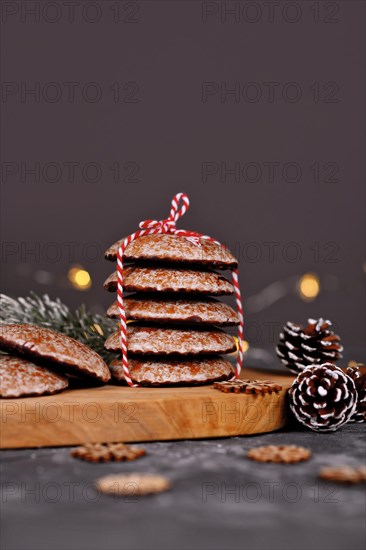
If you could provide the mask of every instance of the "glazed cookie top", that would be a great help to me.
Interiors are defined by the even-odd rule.
[[[229,295],[233,294],[234,290],[232,283],[227,279],[221,275],[213,271],[207,270],[174,268],[170,267],[151,267],[128,266],[124,268],[124,290],[129,291],[154,292],[168,292],[193,293],[211,295]],[[109,291],[117,291],[117,272],[113,272],[104,283],[104,288]]]
[[[64,390],[68,385],[68,379],[65,377],[46,368],[37,365],[23,358],[6,355],[0,355],[0,397],[5,398],[14,398],[24,396],[38,396],[47,394],[51,394]]]
[[[206,329],[164,328],[149,326],[141,326],[130,323],[127,327],[127,347],[129,352],[137,354],[168,355],[178,354],[185,355],[228,353],[235,351],[236,345],[234,338],[228,334],[218,329]],[[113,351],[120,351],[120,333],[118,331],[109,336],[105,343],[106,349]]]
[[[54,364],[73,370],[79,374],[87,375],[96,379],[102,382],[107,382],[110,378],[110,373],[108,367],[100,356],[94,351],[85,345],[65,335],[52,330],[34,325],[24,324],[6,324],[0,326],[0,349],[8,351],[13,351],[28,358],[33,359],[48,360]]]
[[[189,263],[208,265],[219,268],[228,269],[233,269],[237,267],[238,263],[236,259],[229,250],[205,239],[200,239],[200,246],[197,246],[182,236],[171,234],[155,234],[143,236],[135,240],[128,245],[124,253],[124,259],[129,260],[135,260]],[[108,260],[116,261],[118,250],[125,239],[121,239],[115,243],[106,251],[105,255]]]
[[[239,321],[237,313],[228,305],[213,299],[206,298],[206,300],[192,299],[178,299],[155,296],[133,295],[124,299],[124,303],[127,319],[143,321],[152,321],[162,323],[207,324],[211,325],[232,326],[238,325]],[[107,315],[110,317],[119,318],[118,302],[116,302],[108,308]]]

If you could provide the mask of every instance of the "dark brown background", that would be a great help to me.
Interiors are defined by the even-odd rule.
[[[120,2],[120,22],[113,22],[112,1],[97,1],[99,22],[90,23],[97,12],[80,1],[72,24],[63,2],[55,2],[62,11],[58,22],[55,8],[42,1],[39,22],[32,15],[21,12],[20,3],[10,2],[2,16],[3,139],[2,152],[2,291],[12,295],[26,295],[31,290],[60,297],[73,307],[84,301],[95,311],[103,311],[110,298],[100,287],[112,266],[103,260],[102,251],[116,239],[135,230],[140,220],[167,216],[171,198],[179,190],[189,194],[192,207],[179,226],[207,233],[228,244],[239,255],[247,323],[254,330],[246,335],[252,344],[274,348],[268,323],[275,323],[275,334],[287,319],[303,322],[309,316],[326,316],[335,322],[349,351],[361,347],[365,331],[363,252],[364,232],[364,2],[300,2],[280,2],[271,19],[265,2],[236,2],[238,13],[224,17],[225,4],[188,1],[162,1]],[[100,180],[92,184],[77,168],[74,182],[70,181],[65,165],[58,181],[52,182],[52,169],[36,183],[32,175],[21,177],[21,162],[29,168],[40,162],[41,172],[48,163],[95,163],[101,168]],[[203,182],[202,169],[204,163],[258,163],[264,172],[257,182],[212,175]],[[254,83],[263,96],[254,102],[217,93],[202,101],[202,85],[209,81],[231,89],[235,83]],[[294,290],[297,278],[307,271],[319,274],[322,292],[314,302],[305,304]],[[67,272],[71,264],[82,264],[91,274],[94,286],[82,294],[68,285]],[[252,297],[278,280],[286,295],[267,308],[257,312]],[[291,183],[280,174],[285,163],[297,163],[303,172],[299,181]],[[102,98],[91,103],[92,87],[82,97],[81,88],[92,81],[98,83]],[[36,81],[40,87],[40,98],[22,97],[21,86],[33,87]],[[268,182],[267,162],[280,163],[273,182]],[[290,81],[301,87],[302,97],[292,103]],[[110,166],[118,162],[121,168],[120,182],[114,182]],[[64,82],[75,82],[75,100],[70,102]],[[269,101],[267,82],[277,82],[274,99]],[[63,95],[54,102],[49,101],[56,88],[46,84],[54,82]],[[115,102],[111,84],[120,82],[120,100]],[[315,181],[310,165],[320,164],[320,182]],[[269,243],[276,243],[274,257],[269,259]],[[314,97],[314,83],[319,82],[320,97]],[[293,242],[302,257],[292,261],[295,248]],[[337,173],[330,182],[328,177],[336,164]],[[5,175],[11,165],[18,173]],[[207,9],[218,13],[204,17]]]

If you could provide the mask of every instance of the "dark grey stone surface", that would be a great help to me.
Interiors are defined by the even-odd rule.
[[[332,464],[365,464],[365,425],[349,425],[335,433],[319,434],[309,431],[291,431],[227,439],[152,443],[144,445],[149,455],[132,463],[91,464],[70,457],[70,448],[59,448],[32,450],[9,450],[2,453],[2,497],[1,508],[2,530],[2,550],[95,550],[205,549],[292,550],[359,550],[365,547],[365,486],[348,486],[329,484],[316,478],[320,467]],[[163,494],[145,497],[116,498],[97,494],[93,481],[106,474],[135,471],[166,474],[172,481],[172,491]],[[282,443],[302,445],[314,451],[311,461],[293,465],[260,464],[245,458],[246,450],[253,446]]]

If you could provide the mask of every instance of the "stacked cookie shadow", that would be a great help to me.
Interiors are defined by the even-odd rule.
[[[205,384],[228,379],[234,374],[231,363],[220,355],[236,351],[236,340],[222,328],[239,325],[238,316],[232,308],[214,297],[234,294],[234,288],[230,281],[216,270],[237,268],[237,261],[229,251],[212,242],[202,239],[199,247],[183,237],[169,234],[145,236],[135,240],[124,251],[124,304],[128,323],[127,330],[128,359],[131,378],[136,383],[147,386]],[[115,380],[124,381],[118,325],[117,330],[105,342],[106,349],[119,354],[109,367]],[[117,272],[113,272],[105,281],[104,288],[112,293],[117,290]],[[118,241],[107,250],[106,259],[116,261],[119,247],[123,241]],[[118,318],[118,305],[115,301],[106,312],[109,317]]]

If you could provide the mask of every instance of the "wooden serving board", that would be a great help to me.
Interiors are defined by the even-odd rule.
[[[224,393],[210,386],[163,388],[131,388],[123,386],[109,385],[93,388],[68,390],[56,395],[15,399],[3,399],[0,403],[0,419],[1,425],[0,448],[19,448],[74,445],[90,442],[109,442],[120,441],[129,442],[222,437],[270,432],[282,428],[287,422],[286,392],[294,378],[290,375],[273,375],[244,368],[243,377],[253,379],[270,379],[283,386],[282,392],[263,395],[253,395]]]

